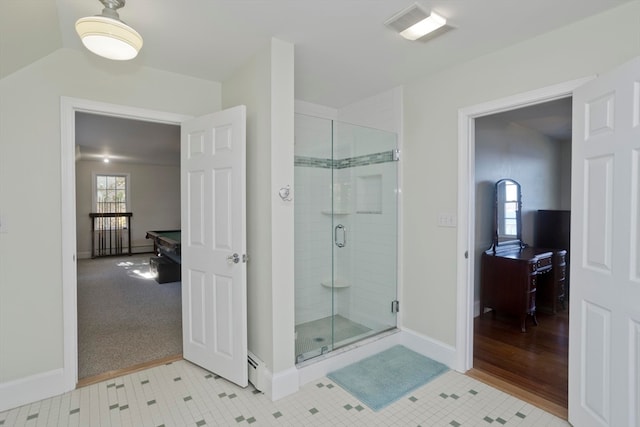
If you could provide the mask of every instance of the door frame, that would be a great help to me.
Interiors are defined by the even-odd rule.
[[[75,143],[75,112],[83,112],[115,117],[167,124],[171,124],[180,126],[182,122],[193,117],[186,115],[107,103],[63,96],[60,101],[61,129],[61,236],[63,326],[63,378],[65,392],[75,389],[78,378],[77,317],[77,271],[76,222],[75,165],[76,160]]]
[[[473,253],[475,246],[475,119],[485,116],[530,106],[572,96],[573,90],[596,77],[590,76],[570,81],[460,109],[458,113],[458,194],[457,267],[456,346],[456,370],[465,372],[473,367],[473,342],[475,305],[474,294],[474,280],[475,262]]]

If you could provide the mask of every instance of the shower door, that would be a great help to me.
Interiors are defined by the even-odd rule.
[[[295,201],[296,361],[300,362],[351,344],[396,326],[395,304],[397,285],[397,184],[396,137],[394,133],[296,114],[295,179],[296,197]]]

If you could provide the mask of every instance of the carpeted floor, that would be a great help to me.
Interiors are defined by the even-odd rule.
[[[131,256],[78,260],[78,375],[80,379],[183,353],[182,352],[181,293],[181,282],[158,284],[149,274],[149,259],[152,254],[139,254]]]

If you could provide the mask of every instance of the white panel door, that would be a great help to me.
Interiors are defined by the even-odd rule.
[[[184,358],[243,387],[248,384],[247,347],[246,245],[246,140],[246,107],[239,106],[230,109],[186,121],[181,125],[181,174],[182,280],[183,354]]]
[[[640,57],[612,72],[601,76],[576,90],[573,97],[572,198],[569,369],[569,422],[576,426],[640,426],[640,231]]]

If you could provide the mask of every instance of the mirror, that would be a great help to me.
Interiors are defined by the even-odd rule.
[[[495,183],[495,207],[493,248],[494,253],[499,246],[516,245],[523,247],[521,231],[522,229],[521,218],[521,188],[519,183],[510,179],[503,179]]]

